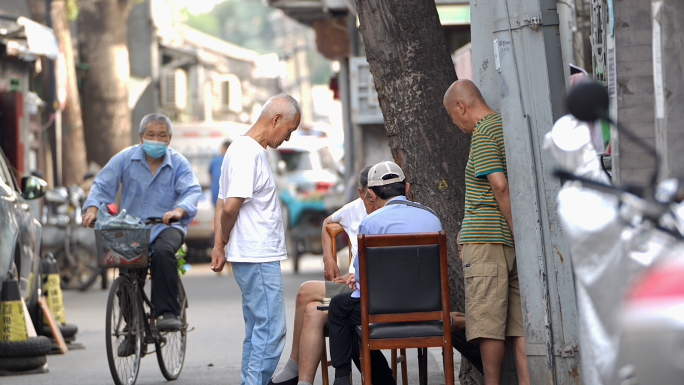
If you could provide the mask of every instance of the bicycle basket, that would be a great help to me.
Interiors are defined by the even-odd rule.
[[[97,248],[99,256],[99,266],[102,268],[132,268],[147,267],[149,254],[150,236],[151,229],[105,229],[99,230],[95,230]]]

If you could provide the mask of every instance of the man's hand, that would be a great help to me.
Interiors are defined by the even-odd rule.
[[[464,313],[456,312],[451,312],[450,315],[451,317],[452,329],[465,329],[466,327],[466,318]]]
[[[332,257],[325,257],[325,255],[323,259],[324,263],[324,277],[326,281],[334,281],[340,277],[340,272],[339,267],[336,262]]]
[[[86,211],[82,216],[82,223],[84,228],[88,227],[96,221],[97,217],[98,208],[95,206],[91,206],[86,209]]]
[[[211,270],[215,272],[221,272],[226,262],[225,253],[225,244],[216,244],[212,251],[212,255]]]
[[[347,280],[354,274],[352,273],[347,273],[347,274],[343,276],[339,276],[331,280],[334,282],[337,283],[341,283],[346,284]]]
[[[355,278],[355,274],[351,273],[347,274],[348,278],[347,277],[346,283],[349,287],[350,289],[355,290],[357,289],[357,283]]]
[[[162,222],[168,226],[172,226],[171,220],[173,219],[177,219],[175,220],[180,221],[180,219],[186,215],[186,214],[185,210],[179,207],[165,213],[162,218]]]

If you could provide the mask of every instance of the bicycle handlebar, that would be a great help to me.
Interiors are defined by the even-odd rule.
[[[141,219],[141,222],[146,225],[149,225],[162,224],[163,222],[161,217],[149,217],[145,219]],[[180,222],[180,220],[176,218],[171,218],[169,222],[172,223],[176,223]],[[94,220],[89,226],[89,227],[94,228],[97,221],[98,220]]]

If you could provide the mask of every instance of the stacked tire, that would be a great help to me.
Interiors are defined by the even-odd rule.
[[[23,371],[36,369],[46,364],[47,360],[46,356],[51,350],[52,344],[49,338],[43,336],[39,336],[20,341],[0,341],[0,371]]]
[[[42,336],[29,338],[23,304],[17,279],[12,277],[2,283],[2,294],[0,298],[0,371],[18,372],[36,369],[46,365],[46,355],[50,352],[52,345],[50,339]]]

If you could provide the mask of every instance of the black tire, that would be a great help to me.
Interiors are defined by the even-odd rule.
[[[140,298],[133,283],[127,276],[120,276],[114,282],[110,290],[107,303],[106,320],[106,345],[108,362],[112,377],[116,385],[134,385],[139,372],[142,351],[143,325],[139,311],[140,307]],[[133,340],[134,348],[134,353],[125,357],[118,357],[118,348],[126,338]]]
[[[0,370],[17,371],[22,371],[35,369],[44,365],[47,363],[47,359],[45,355],[38,355],[40,356],[26,357],[21,357],[3,358],[0,362]]]
[[[180,318],[182,325],[181,330],[173,332],[160,332],[160,338],[155,343],[156,352],[160,369],[164,377],[169,381],[178,379],[183,367],[187,343],[187,319],[186,310],[188,307],[187,297],[181,281],[179,279],[179,290],[178,299],[180,304],[181,312]]]
[[[98,260],[96,251],[91,247],[80,242],[72,242],[69,247],[72,259],[67,258],[65,247],[60,248],[54,255],[57,261],[59,270],[61,287],[64,290],[76,289],[81,290],[86,290],[94,283],[101,271],[98,265]]]
[[[68,338],[74,336],[78,331],[78,326],[74,324],[66,324],[64,325],[60,325],[60,330],[64,338]],[[41,334],[48,337],[53,337],[52,331],[48,325],[44,325]]]
[[[23,341],[0,341],[0,358],[5,359],[5,358],[24,357],[30,357],[44,355],[50,352],[51,348],[51,342],[49,338],[42,336],[33,337]]]

